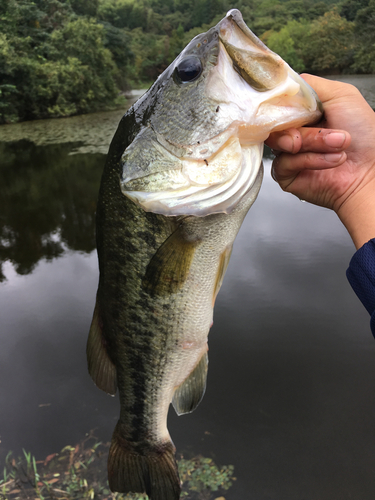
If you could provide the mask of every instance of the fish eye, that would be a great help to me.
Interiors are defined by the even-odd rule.
[[[199,58],[195,56],[189,56],[180,61],[175,70],[175,74],[180,82],[184,83],[193,81],[199,77],[202,72],[202,64]]]

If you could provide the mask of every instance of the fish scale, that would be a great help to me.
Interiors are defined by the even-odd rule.
[[[150,89],[123,117],[112,141],[101,181],[97,210],[97,244],[100,275],[96,303],[87,345],[88,369],[96,385],[113,396],[118,389],[120,400],[120,417],[113,434],[108,461],[109,484],[112,491],[147,493],[151,500],[179,500],[181,488],[173,445],[167,427],[167,415],[171,402],[178,415],[194,411],[205,393],[208,362],[208,335],[213,319],[213,307],[229,262],[233,243],[245,216],[258,195],[262,180],[262,143],[273,130],[314,122],[321,116],[320,105],[312,90],[281,58],[265,47],[246,26],[238,10],[232,10],[218,25],[193,39]]]

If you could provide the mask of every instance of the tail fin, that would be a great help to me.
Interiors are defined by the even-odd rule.
[[[175,448],[171,441],[142,450],[137,449],[130,443],[123,438],[120,433],[118,424],[115,429],[109,453],[108,464],[108,476],[110,488],[113,492],[119,492],[123,493],[134,492],[145,493],[149,496],[150,500],[180,500],[181,485],[178,473],[177,465],[175,459]]]

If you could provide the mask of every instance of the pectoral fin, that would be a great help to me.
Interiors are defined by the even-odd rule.
[[[151,260],[147,268],[143,281],[144,288],[152,295],[161,295],[173,293],[179,290],[187,279],[194,254],[196,248],[200,240],[188,240],[184,234],[184,230],[181,224],[177,229],[162,245]]]
[[[220,256],[219,264],[217,272],[214,290],[213,301],[213,305],[215,301],[218,293],[221,287],[225,273],[227,269],[232,251],[232,245],[230,245],[230,246],[226,248],[222,254]]]
[[[177,414],[180,415],[192,412],[198,405],[202,399],[205,392],[208,367],[208,354],[205,352],[197,365],[189,376],[185,380],[175,391],[172,401],[173,406]]]
[[[100,324],[99,309],[96,303],[91,325],[86,349],[88,365],[88,370],[97,387],[111,395],[114,396],[117,388],[116,375],[116,369],[108,354],[103,337],[102,328]]]

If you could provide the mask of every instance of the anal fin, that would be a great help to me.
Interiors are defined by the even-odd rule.
[[[181,385],[176,389],[172,400],[172,404],[177,414],[180,415],[192,412],[198,405],[202,399],[205,393],[207,376],[208,366],[208,355],[206,351],[194,369]]]
[[[116,370],[115,366],[111,360],[106,349],[103,337],[102,328],[100,324],[99,309],[96,302],[89,334],[86,351],[88,366],[88,370],[97,387],[111,395],[114,396],[117,388],[116,375]]]

